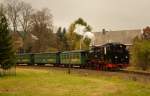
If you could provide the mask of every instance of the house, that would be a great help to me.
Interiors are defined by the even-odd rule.
[[[140,29],[136,29],[138,30],[127,30],[113,31],[107,31],[103,30],[103,32],[93,32],[95,36],[94,46],[95,45],[102,45],[109,42],[109,43],[112,42],[119,42],[130,46],[131,44],[132,46],[132,42],[134,38],[138,36],[139,38],[141,35],[142,34]]]
[[[19,34],[16,32],[12,32],[12,34],[13,44],[17,52],[21,49],[20,48],[24,47],[23,46],[23,41]]]

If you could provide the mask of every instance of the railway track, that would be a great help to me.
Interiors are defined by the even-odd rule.
[[[119,72],[130,74],[141,75],[146,76],[150,76],[150,72],[146,72],[138,71],[126,70],[122,70]]]
[[[122,79],[126,81],[135,81],[140,82],[145,84],[149,84],[150,82],[150,72],[146,72],[134,71],[127,70],[113,71],[101,71],[86,69],[75,68],[71,68],[70,70],[70,74],[77,74],[83,76],[93,76],[91,77],[104,76],[109,78],[113,77]],[[45,66],[16,66],[19,68],[23,68],[38,69],[51,70],[56,71],[54,70],[62,71],[67,74],[68,74],[68,68],[61,67]]]
[[[71,68],[71,70],[76,71],[83,73],[93,72],[100,73],[104,74],[102,73],[107,74],[107,73],[110,74],[114,75],[119,74],[124,74],[128,76],[131,76],[142,77],[140,76],[144,77],[148,77],[150,80],[150,72],[135,71],[127,70],[112,71],[99,71],[87,69],[73,68]],[[17,67],[24,68],[32,68],[47,69],[51,68],[56,69],[58,69],[61,70],[59,69],[66,70],[69,68],[60,67],[46,66],[24,66],[26,65],[21,66],[23,65],[19,66],[21,65],[17,66]]]

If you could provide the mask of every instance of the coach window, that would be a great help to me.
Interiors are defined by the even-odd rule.
[[[74,58],[72,59],[75,59],[77,55],[78,54],[74,54]]]
[[[75,54],[75,58],[73,59],[76,59],[78,55],[79,54]]]
[[[63,59],[65,59],[65,55],[63,53],[62,58]]]
[[[76,54],[72,54],[72,59],[76,58]]]
[[[63,54],[62,59],[65,59],[65,54]]]
[[[74,56],[73,59],[76,58],[76,54],[72,55]]]
[[[78,55],[79,54],[75,54],[75,58],[73,59],[76,59]]]
[[[72,56],[72,59],[76,58],[76,54],[72,54],[73,58]]]
[[[75,58],[74,57],[74,54],[71,53],[71,59]]]
[[[80,55],[78,53],[77,58],[78,60],[80,56]]]
[[[77,59],[78,58],[78,54],[76,54],[76,58],[74,59]]]
[[[66,54],[65,53],[65,58],[63,59],[68,59],[68,55]]]

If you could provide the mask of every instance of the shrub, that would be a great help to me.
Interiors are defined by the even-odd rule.
[[[134,42],[133,46],[131,50],[131,64],[137,68],[139,69],[146,70],[150,68],[150,41],[148,40],[142,40],[136,39]]]

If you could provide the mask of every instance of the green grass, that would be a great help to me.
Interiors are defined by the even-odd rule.
[[[96,75],[88,74],[90,75],[85,75],[73,72],[71,75],[67,74],[66,71],[59,70],[55,69],[48,69],[50,70],[42,69],[29,69],[17,68],[17,72],[16,76],[14,76],[0,77],[0,96],[149,96],[150,94],[150,84],[146,84],[132,81],[130,80],[120,79],[119,77],[115,76],[110,76],[112,77],[106,76]]]

